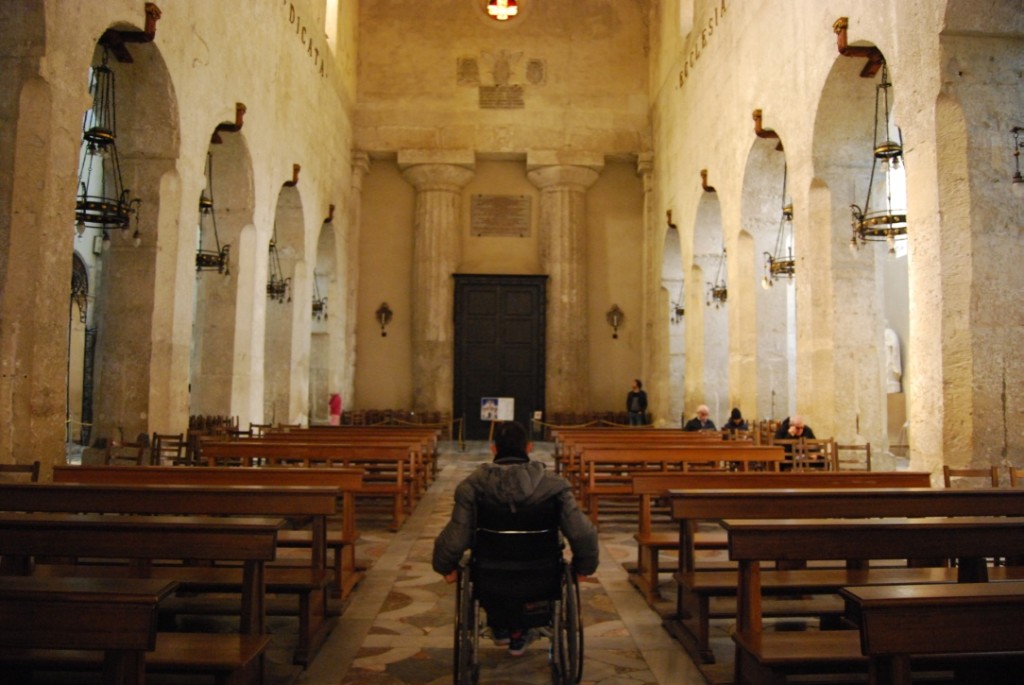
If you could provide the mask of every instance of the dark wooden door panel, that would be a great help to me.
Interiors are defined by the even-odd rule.
[[[465,417],[467,439],[487,439],[490,425],[480,420],[480,398],[485,397],[513,397],[515,401],[515,419],[527,427],[533,412],[544,409],[546,276],[503,276],[455,275],[455,325],[454,416]]]

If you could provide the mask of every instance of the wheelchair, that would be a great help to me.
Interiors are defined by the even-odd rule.
[[[480,676],[479,643],[488,609],[500,616],[500,621],[525,629],[536,629],[551,640],[549,656],[553,684],[564,685],[579,683],[582,677],[583,661],[583,631],[578,580],[570,564],[563,557],[564,544],[556,527],[537,528],[536,511],[517,516],[511,527],[495,528],[486,525],[487,512],[481,509],[470,557],[460,566],[457,587],[453,679],[454,685],[476,685]],[[554,519],[542,512],[540,519],[557,521],[557,510]]]

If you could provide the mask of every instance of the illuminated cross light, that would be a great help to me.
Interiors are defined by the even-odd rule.
[[[518,6],[516,0],[489,0],[488,5],[488,14],[492,17],[499,21],[505,21],[518,14]]]

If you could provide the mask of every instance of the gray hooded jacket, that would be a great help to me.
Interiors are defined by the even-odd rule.
[[[477,501],[508,505],[513,510],[518,507],[528,507],[555,497],[559,498],[561,515],[559,528],[571,547],[573,568],[581,575],[590,575],[597,569],[599,556],[597,531],[587,517],[579,510],[568,482],[560,476],[547,472],[544,463],[533,461],[483,464],[458,485],[455,492],[455,503],[451,519],[435,540],[433,554],[433,569],[444,576],[457,567],[464,553],[471,545],[475,526]]]

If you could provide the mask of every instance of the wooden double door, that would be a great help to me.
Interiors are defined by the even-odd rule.
[[[487,439],[491,423],[481,419],[481,399],[487,397],[512,398],[514,402],[514,418],[528,429],[533,412],[544,410],[545,384],[545,336],[546,276],[501,276],[456,274],[455,279],[455,333],[453,413],[455,417],[465,417],[465,435],[467,439]]]

